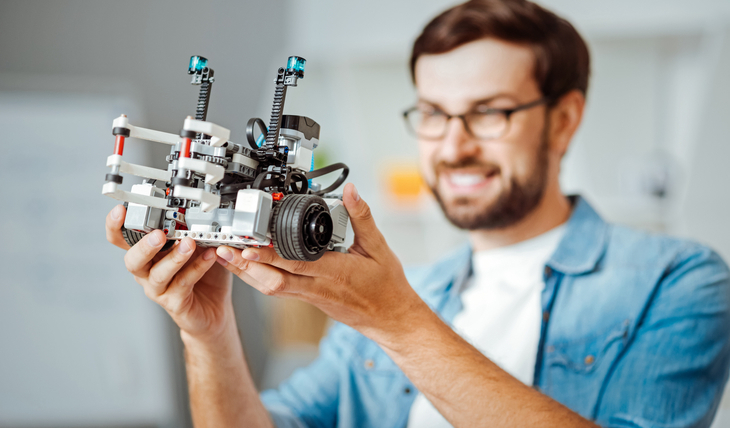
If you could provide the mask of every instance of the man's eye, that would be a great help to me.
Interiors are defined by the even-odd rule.
[[[442,116],[445,114],[444,113],[437,110],[421,110],[421,114],[426,117],[435,117]]]

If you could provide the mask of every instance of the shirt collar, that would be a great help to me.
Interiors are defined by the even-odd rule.
[[[573,206],[573,210],[567,223],[565,233],[557,248],[546,265],[554,270],[567,274],[576,275],[589,272],[595,268],[604,252],[607,244],[609,226],[590,205],[585,199],[578,195],[569,197]],[[448,289],[459,293],[472,273],[472,249],[470,245],[464,245],[443,259],[431,269],[427,270],[427,285],[424,290],[427,293],[440,293]]]
[[[605,250],[608,239],[609,226],[591,206],[587,201],[580,196],[571,196],[570,198],[573,203],[573,211],[568,221],[565,234],[558,247],[546,264],[554,270],[567,274],[576,275],[586,273],[594,270]]]

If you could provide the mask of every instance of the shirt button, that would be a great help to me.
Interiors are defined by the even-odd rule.
[[[552,270],[549,266],[545,266],[544,271],[544,275],[546,278],[550,276],[552,272]]]
[[[593,355],[589,355],[587,356],[586,356],[584,361],[586,365],[588,365],[592,364],[595,360],[594,356]]]
[[[408,387],[407,386],[404,390],[405,395],[406,394],[410,394],[411,393],[411,389]]]
[[[543,321],[547,322],[549,319],[550,315],[549,311],[544,311],[543,314]]]
[[[364,362],[364,367],[369,370],[373,368],[374,366],[374,361],[370,359],[369,359]]]
[[[548,346],[547,348],[547,352],[551,353],[555,351],[555,347],[553,346]]]

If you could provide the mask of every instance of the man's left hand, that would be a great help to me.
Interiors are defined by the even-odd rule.
[[[405,329],[412,314],[417,310],[429,309],[407,282],[402,266],[376,226],[368,205],[360,198],[354,185],[349,184],[344,187],[343,202],[349,214],[354,234],[354,242],[347,254],[327,251],[320,260],[314,262],[292,261],[279,257],[273,248],[250,248],[242,251],[227,247],[218,247],[219,262],[245,282],[267,295],[295,298],[313,304],[334,319],[350,326],[376,341],[376,337],[385,334],[392,339]]]

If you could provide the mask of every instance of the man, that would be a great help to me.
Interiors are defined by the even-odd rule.
[[[193,416],[196,426],[298,427],[307,426],[427,427],[520,426],[710,426],[729,373],[730,277],[727,267],[711,250],[693,243],[643,233],[605,223],[581,197],[564,197],[558,183],[560,162],[582,118],[589,73],[588,48],[570,24],[536,5],[522,0],[474,0],[445,11],[426,27],[414,46],[411,65],[419,103],[405,115],[419,139],[422,174],[448,217],[456,226],[469,230],[470,245],[431,267],[405,273],[376,226],[368,208],[351,183],[343,189],[356,239],[348,254],[328,253],[316,263],[283,261],[270,249],[199,249],[187,238],[167,254],[156,255],[164,242],[161,232],[151,233],[126,253],[125,263],[150,298],[165,308],[180,327],[185,349]],[[312,303],[338,322],[323,341],[319,358],[275,390],[258,395],[247,369],[232,308],[230,271],[267,295],[295,298]],[[118,205],[107,219],[107,239],[126,249],[120,231],[125,211]]]

